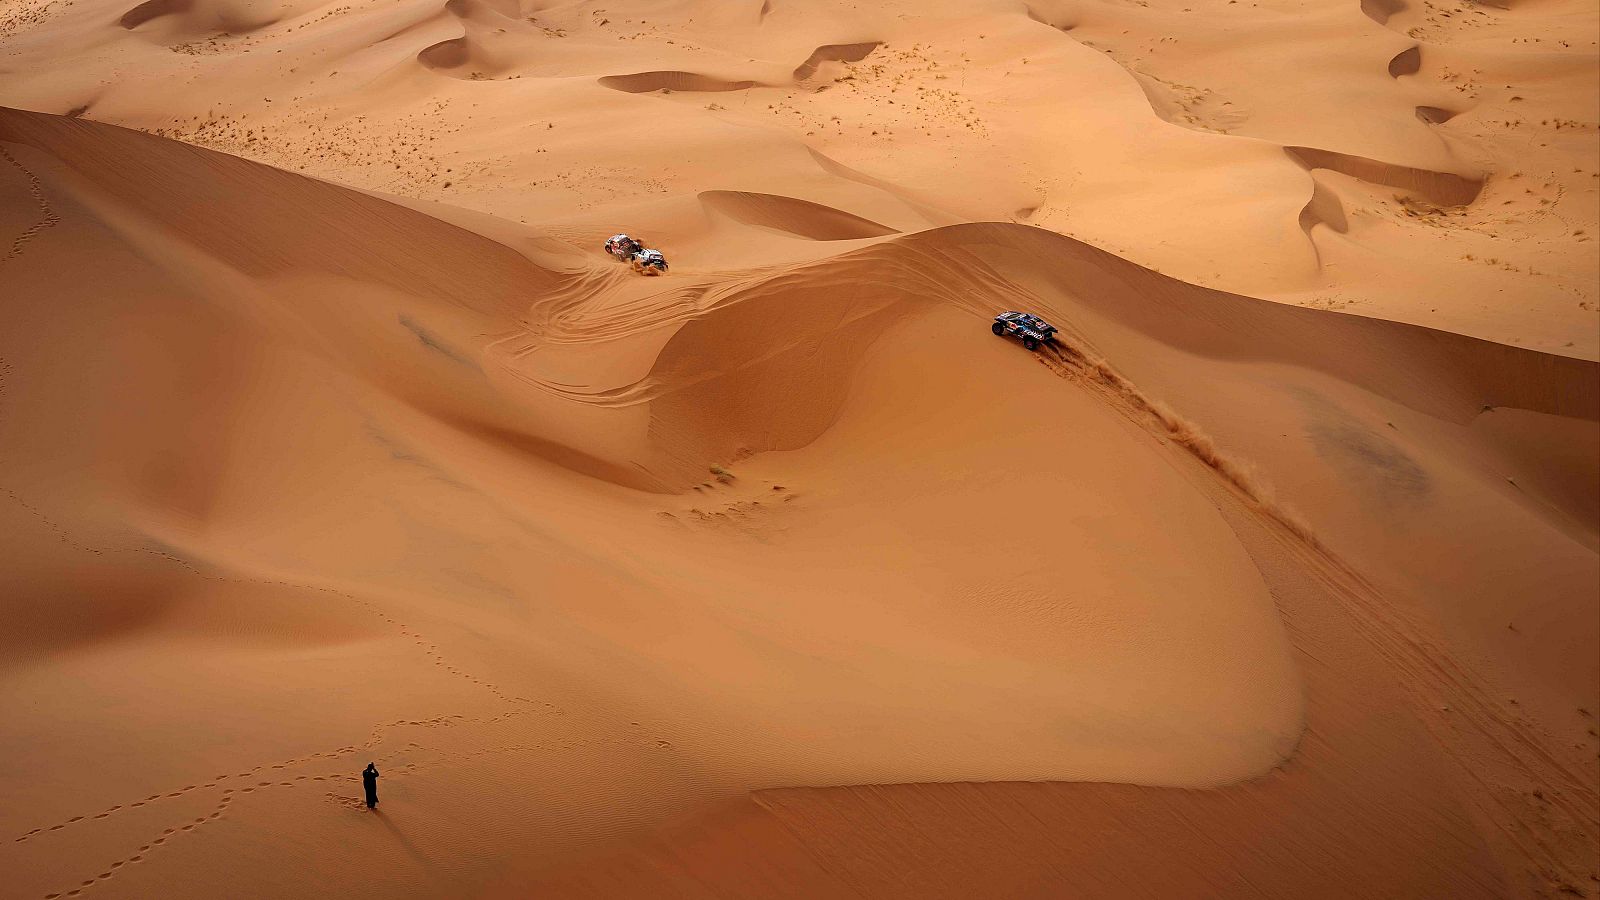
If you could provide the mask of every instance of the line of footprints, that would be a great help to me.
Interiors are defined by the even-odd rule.
[[[77,823],[106,819],[118,813],[185,796],[191,792],[215,788],[233,779],[242,786],[224,788],[216,805],[206,814],[167,828],[126,857],[108,864],[104,870],[72,887],[43,895],[45,900],[59,900],[64,897],[77,897],[101,883],[110,879],[126,866],[141,862],[179,836],[223,817],[235,801],[243,796],[279,787],[291,787],[303,782],[354,782],[355,776],[346,770],[301,774],[280,780],[258,780],[253,783],[241,783],[243,779],[321,759],[337,759],[372,747],[385,729],[400,726],[437,726],[466,722],[462,716],[442,716],[433,719],[400,721],[374,727],[371,739],[360,746],[348,746],[332,751],[314,753],[276,764],[259,766],[244,772],[218,775],[211,781],[189,785],[174,791],[155,794],[127,804],[113,806],[93,816],[77,816],[47,828],[37,828],[13,839],[12,843],[23,843],[42,835],[63,830]],[[354,795],[329,792],[326,796],[356,808],[364,806]],[[377,758],[387,766],[406,748]],[[482,724],[503,720],[506,713],[483,720]],[[397,766],[400,772],[415,770],[414,763]]]
[[[122,810],[142,807],[160,800],[180,797],[192,791],[216,787],[224,780],[248,778],[261,772],[282,769],[320,759],[333,759],[375,746],[386,730],[403,726],[444,726],[467,723],[464,716],[448,715],[425,720],[401,720],[374,726],[366,742],[361,745],[314,753],[273,764],[264,764],[240,773],[216,775],[210,782],[192,784],[164,794],[156,794],[128,804],[113,806],[95,815],[77,816],[52,826],[37,828],[13,839],[11,843],[23,843],[40,834],[59,831],[79,821],[104,819]],[[435,663],[453,674],[485,689],[508,704],[534,705],[538,702],[524,697],[507,695],[497,687],[447,662],[436,646],[422,638],[408,627],[379,612],[381,617],[414,641]],[[488,724],[519,714],[522,710],[515,710],[477,721],[470,724]],[[546,714],[562,714],[554,704],[546,702],[540,704]],[[324,589],[369,606],[369,602],[342,592]]]
[[[195,791],[217,788],[230,781],[241,786],[224,788],[216,805],[206,814],[169,827],[125,857],[108,864],[104,870],[70,888],[45,894],[44,900],[77,897],[115,875],[123,867],[139,863],[177,837],[225,816],[233,802],[241,797],[277,787],[291,787],[304,782],[339,782],[353,785],[355,777],[348,766],[337,771],[301,774],[279,780],[243,781],[301,764],[345,757],[375,746],[389,728],[404,726],[422,727],[489,726],[532,712],[528,710],[513,710],[472,720],[455,714],[424,720],[403,720],[376,726],[365,743],[307,755],[237,773],[216,775],[212,781],[187,785],[178,790],[155,794],[134,802],[113,806],[93,816],[76,816],[48,828],[37,828],[13,839],[12,843],[23,843],[49,833],[61,831],[77,823],[107,819],[120,812],[179,798]],[[454,755],[457,761],[501,753],[547,752],[593,745],[593,740],[564,738],[531,743],[481,748]],[[404,774],[426,767],[414,763],[399,763],[400,757],[413,751],[432,749],[410,741],[405,746],[377,757],[377,761]],[[639,733],[640,723],[632,722],[635,732],[632,738],[615,738],[601,742],[645,746],[672,751],[673,745],[665,740],[648,738]],[[326,801],[355,810],[362,810],[365,804],[351,791],[326,791]],[[559,710],[553,708],[537,711],[545,715],[561,715]]]
[[[297,590],[313,590],[353,601],[415,643],[436,666],[484,690],[505,703],[519,708],[473,721],[455,714],[424,720],[405,720],[375,725],[364,744],[315,753],[272,764],[264,764],[242,772],[218,774],[213,779],[108,808],[96,814],[76,816],[54,825],[36,828],[12,839],[10,844],[23,844],[81,823],[92,822],[202,790],[206,790],[321,759],[334,760],[374,747],[389,729],[404,726],[438,727],[469,724],[486,725],[529,712],[558,716],[564,713],[555,704],[506,694],[501,688],[449,662],[437,645],[389,615],[372,601],[338,589],[278,580],[236,578],[205,570],[189,560],[168,551],[149,548],[97,548],[75,541],[69,531],[7,489],[0,489],[12,500],[43,520],[63,541],[94,555],[117,552],[156,556],[177,565],[202,578],[220,582],[273,584]],[[353,779],[349,772],[303,774],[281,781],[264,780],[238,788],[226,787],[217,805],[208,814],[168,828],[128,857],[114,861],[103,871],[71,888],[44,895],[47,900],[78,896],[114,876],[120,868],[139,862],[173,838],[222,817],[237,797],[269,788],[292,786],[299,782]],[[328,798],[360,808],[359,800],[329,791]],[[407,764],[401,771],[415,767]]]

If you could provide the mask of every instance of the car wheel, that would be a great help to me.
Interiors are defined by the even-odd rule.
[[[1024,337],[1023,342],[1025,348],[1030,351],[1034,351],[1038,349],[1039,345],[1039,341],[1037,339],[1030,337]]]
[[[1003,336],[1005,332],[1005,328],[1003,324],[996,322],[991,326],[992,333],[998,336]]]

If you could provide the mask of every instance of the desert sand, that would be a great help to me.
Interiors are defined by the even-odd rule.
[[[1600,8],[1589,2],[1205,1],[544,3],[534,0],[0,0],[0,897],[1600,897]],[[1036,312],[1061,327],[1058,343],[1032,352],[988,332],[1004,309]],[[646,279],[599,250],[619,230],[667,253],[670,273]],[[377,810],[360,800],[366,762],[381,769]]]

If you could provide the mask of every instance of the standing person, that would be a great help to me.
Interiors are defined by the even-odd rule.
[[[366,804],[369,809],[375,808],[378,802],[377,791],[377,780],[380,775],[373,762],[369,762],[368,766],[362,772]]]

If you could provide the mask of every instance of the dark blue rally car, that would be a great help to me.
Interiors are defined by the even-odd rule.
[[[1040,345],[1055,342],[1056,327],[1036,315],[1014,311],[1009,311],[996,315],[991,330],[997,336],[1019,336],[1025,348],[1031,351],[1038,349]]]

